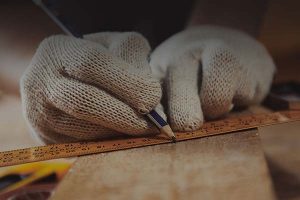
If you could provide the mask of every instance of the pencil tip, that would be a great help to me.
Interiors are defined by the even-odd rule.
[[[163,118],[154,110],[151,110],[147,115],[152,122],[159,128],[161,133],[166,135],[167,136],[172,139],[173,142],[176,142],[176,138],[174,133],[171,128]]]
[[[176,143],[176,138],[177,137],[173,136],[171,137],[173,142]]]
[[[167,136],[171,139],[172,139],[173,142],[176,142],[176,138],[174,133],[170,127],[171,126],[167,125],[161,128],[161,132]]]

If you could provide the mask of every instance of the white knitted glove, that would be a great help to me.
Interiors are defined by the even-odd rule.
[[[157,133],[157,129],[140,114],[149,112],[160,102],[161,94],[161,87],[159,82],[153,78],[147,58],[150,51],[150,46],[144,37],[137,33],[106,33],[89,34],[83,39],[60,35],[47,38],[40,45],[35,54],[29,67],[21,79],[21,93],[25,117],[34,131],[47,143],[60,142],[105,138],[122,133],[134,135]]]
[[[155,49],[151,56],[150,65],[155,76],[160,79],[164,79],[167,100],[169,120],[173,129],[183,131],[199,129],[203,122],[203,116],[208,119],[220,117],[228,112],[235,106],[246,106],[252,104],[261,102],[264,98],[269,90],[275,69],[274,64],[269,54],[263,46],[257,41],[246,34],[235,30],[214,26],[201,26],[188,29],[177,34],[168,39]]]

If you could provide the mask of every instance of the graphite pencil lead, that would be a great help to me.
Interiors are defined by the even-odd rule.
[[[176,137],[174,136],[172,136],[172,140],[175,144],[176,142]]]

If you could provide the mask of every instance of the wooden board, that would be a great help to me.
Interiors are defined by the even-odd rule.
[[[294,199],[292,200],[300,199],[300,155],[299,157],[300,149],[300,122],[292,122],[285,124],[280,124],[272,126],[259,128],[259,132],[262,142],[263,150],[264,150],[276,192],[279,199]]]
[[[172,144],[146,147],[142,149],[135,149],[81,157],[77,160],[72,169],[63,180],[52,197],[51,200],[66,199],[244,199],[275,199],[270,178],[256,129],[248,131],[238,132],[225,135],[215,136]]]

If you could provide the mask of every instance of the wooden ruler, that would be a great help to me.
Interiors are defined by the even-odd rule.
[[[26,163],[59,158],[64,158],[99,153],[114,151],[160,144],[172,143],[173,142],[161,135],[156,135],[158,136],[131,138],[126,138],[102,141],[94,142],[84,142],[60,144],[56,144],[22,149],[2,152],[0,152],[0,167],[13,165]],[[231,118],[204,123],[201,129],[193,132],[188,132],[176,133],[177,142],[198,138],[215,135],[233,132],[234,131],[244,130],[263,126],[300,120],[300,111],[285,111],[283,112],[279,112],[264,114],[259,114],[243,116],[235,118]]]

